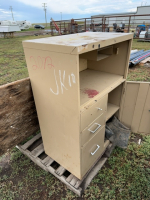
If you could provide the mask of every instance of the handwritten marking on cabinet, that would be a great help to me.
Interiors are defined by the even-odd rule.
[[[55,69],[54,70],[54,75],[56,87],[56,91],[55,93],[51,87],[50,90],[53,94],[58,95],[60,93],[62,93],[63,95],[64,89],[67,90],[68,90],[64,83],[66,79],[68,79],[68,83],[71,88],[73,86],[71,85],[76,83],[75,76],[72,72],[70,76],[69,74],[67,78],[66,77],[65,69],[63,72],[60,70],[59,71],[59,81],[61,90],[59,89],[59,85],[57,79]]]
[[[33,70],[37,70],[44,69],[45,70],[46,69],[50,69],[54,67],[53,63],[52,65],[52,61],[51,57],[48,56],[46,57],[37,56],[37,61],[34,56],[30,56],[30,60],[32,64],[32,68]]]
[[[48,56],[46,57],[37,56],[35,60],[35,57],[34,56],[30,56],[30,60],[32,65],[32,69],[35,70],[42,70],[51,69],[53,68],[54,70],[54,76],[56,87],[56,91],[54,91],[51,87],[50,90],[53,94],[57,95],[61,93],[62,95],[64,92],[64,90],[68,90],[66,85],[65,84],[68,80],[68,84],[71,89],[72,85],[76,83],[76,79],[74,74],[72,72],[67,78],[65,70],[59,70],[58,72],[59,78],[57,78],[55,69],[54,68],[55,67],[52,63],[52,61],[51,57]],[[59,86],[60,84],[60,88]]]

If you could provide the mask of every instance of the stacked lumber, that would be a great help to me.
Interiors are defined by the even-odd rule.
[[[140,62],[140,66],[141,64],[142,66],[148,62],[150,62],[150,57],[147,58]]]

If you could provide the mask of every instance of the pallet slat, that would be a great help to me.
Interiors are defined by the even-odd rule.
[[[70,183],[74,176],[75,175],[71,174],[67,177],[66,181],[69,183]]]
[[[49,166],[54,162],[54,160],[48,156],[46,158],[41,161],[44,165],[48,167]]]
[[[60,176],[55,173],[55,169],[54,169],[50,166],[46,168],[48,169],[48,171],[52,174],[67,186],[68,188],[79,196],[81,196],[83,191],[82,192],[82,188],[79,188],[77,189],[73,187],[67,182],[65,177],[64,176]]]
[[[40,154],[44,152],[44,146],[42,142],[40,145],[33,150],[31,151],[31,155],[34,157],[38,157]]]
[[[83,181],[78,179],[78,180],[74,186],[77,190],[78,189],[82,183]]]
[[[140,62],[140,64],[144,64],[149,61],[150,61],[150,57],[147,58]]]
[[[79,179],[78,178],[74,176],[70,182],[70,186],[71,185],[74,187]]]
[[[91,169],[90,173],[89,173],[84,181],[83,180],[82,187],[83,191],[86,189],[92,180],[97,174],[100,170],[107,160],[109,158],[106,157],[104,157],[100,159],[95,166]]]
[[[53,159],[49,157],[50,158],[45,164],[47,167],[51,165],[54,161]]]
[[[25,155],[30,158],[33,162],[42,168],[43,170],[48,171],[47,167],[41,163],[41,159],[37,157],[36,158],[32,156],[30,151],[26,149],[27,150],[22,149],[21,146],[22,145],[20,145],[15,146]]]
[[[35,136],[30,140],[23,145],[20,147],[25,150],[26,149],[29,147],[37,140],[41,137],[41,133],[40,133]]]
[[[57,175],[62,176],[66,170],[64,167],[60,166],[59,166],[57,170],[55,170],[55,172]]]

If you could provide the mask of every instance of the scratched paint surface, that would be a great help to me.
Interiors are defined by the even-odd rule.
[[[100,93],[96,90],[86,88],[86,89],[83,90],[83,93],[88,95],[89,98],[92,98],[99,94]]]

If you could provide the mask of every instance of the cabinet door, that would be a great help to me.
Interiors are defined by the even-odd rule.
[[[121,105],[119,118],[121,122],[131,129],[131,131],[137,133],[141,133],[150,134],[150,82],[132,82],[130,81],[125,83],[125,89],[124,91]]]

